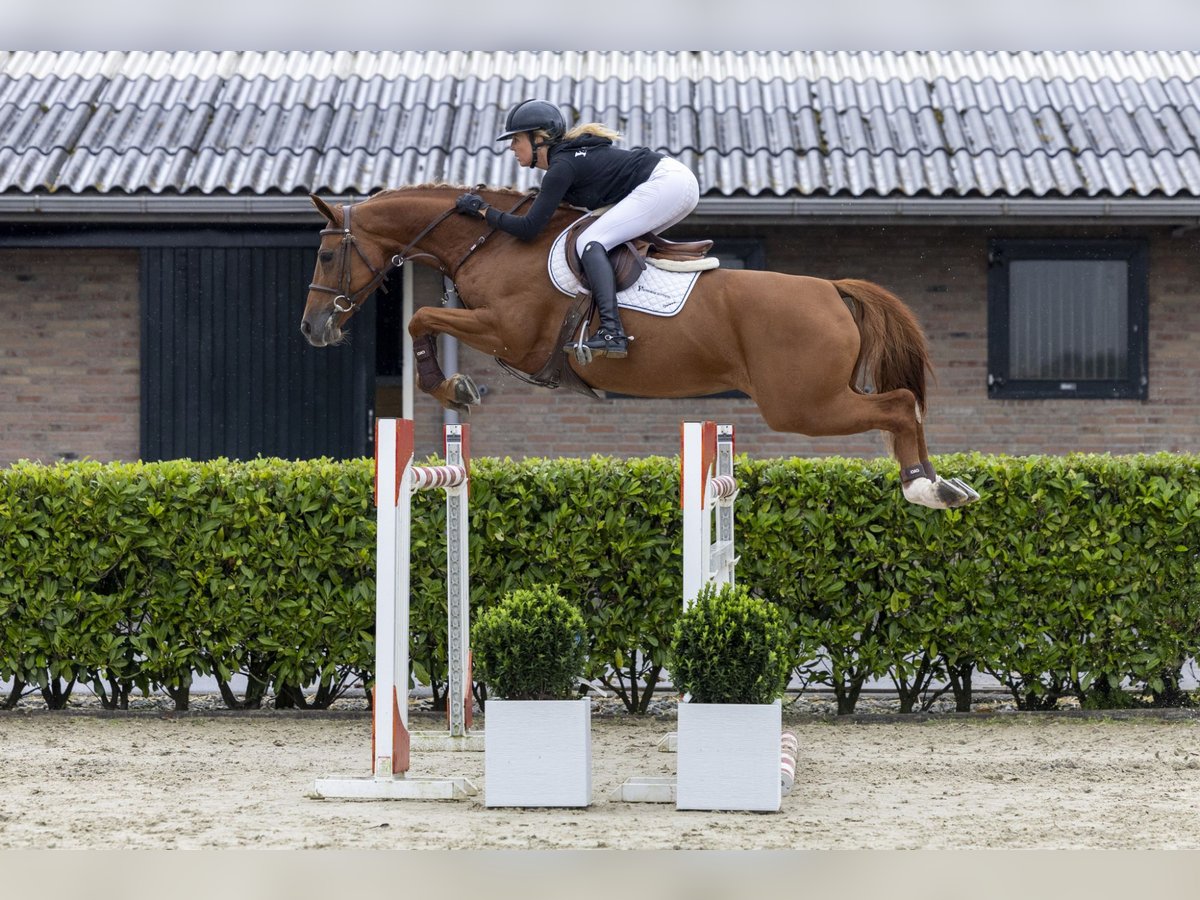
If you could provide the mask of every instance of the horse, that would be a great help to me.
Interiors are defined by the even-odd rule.
[[[978,499],[978,494],[960,479],[939,477],[930,461],[922,423],[926,408],[926,376],[932,365],[924,333],[913,312],[896,296],[878,284],[858,279],[833,280],[761,270],[717,269],[701,273],[684,307],[673,318],[622,310],[627,333],[634,336],[627,359],[596,358],[587,365],[565,353],[567,365],[590,387],[639,397],[678,398],[739,390],[752,399],[770,429],[816,437],[883,431],[899,467],[902,492],[908,501],[938,510],[962,506]],[[482,219],[454,214],[454,199],[466,188],[440,183],[385,189],[356,204],[333,207],[312,193],[309,198],[326,220],[301,324],[302,334],[314,348],[342,343],[347,322],[394,269],[410,261],[435,267],[452,281],[464,308],[422,307],[414,312],[408,326],[413,343],[419,387],[447,408],[466,412],[480,401],[480,394],[467,374],[444,375],[436,355],[436,334],[448,334],[515,371],[531,376],[563,349],[560,332],[569,300],[554,287],[547,274],[547,255],[555,237],[583,213],[563,205],[537,239],[525,242],[488,226]],[[517,211],[532,194],[478,187],[487,204]],[[863,375],[870,378],[870,390],[859,385]]]

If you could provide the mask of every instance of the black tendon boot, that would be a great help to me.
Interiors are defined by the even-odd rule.
[[[604,246],[597,242],[589,242],[580,257],[599,311],[600,324],[596,335],[583,343],[596,357],[623,358],[627,356],[627,339],[619,318],[613,269]]]

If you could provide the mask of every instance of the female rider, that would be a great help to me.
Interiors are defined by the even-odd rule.
[[[628,344],[618,313],[614,274],[607,251],[645,233],[661,231],[685,218],[698,204],[699,192],[696,176],[682,163],[646,148],[620,149],[612,146],[619,134],[597,123],[579,124],[567,132],[560,109],[545,101],[533,99],[521,102],[508,113],[504,132],[496,140],[510,140],[510,148],[520,165],[545,170],[538,195],[525,215],[514,215],[490,208],[478,194],[468,193],[457,198],[456,209],[460,214],[484,217],[489,224],[526,241],[534,239],[545,227],[562,202],[592,210],[610,207],[578,237],[576,248],[599,310],[599,331],[585,343],[595,356],[625,358]]]

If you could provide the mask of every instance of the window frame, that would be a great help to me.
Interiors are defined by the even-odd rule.
[[[1148,254],[1146,241],[1137,239],[1110,239],[1058,238],[1032,239],[992,238],[988,247],[988,340],[987,395],[989,399],[1122,399],[1146,400],[1148,395]],[[1123,379],[1078,379],[1071,381],[1055,379],[1016,379],[1009,377],[1011,338],[1009,325],[1010,297],[1009,262],[1029,260],[1094,261],[1117,260],[1127,263],[1127,320],[1126,349],[1129,375]]]

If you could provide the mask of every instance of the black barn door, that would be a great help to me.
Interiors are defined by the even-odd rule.
[[[142,252],[142,298],[141,457],[150,459],[276,456],[290,459],[321,457],[348,458],[369,454],[373,411],[375,350],[374,303],[369,301],[351,323],[349,344],[320,350],[307,345],[298,326],[317,249],[312,233],[300,235],[258,235],[213,241],[217,246],[143,247]]]

